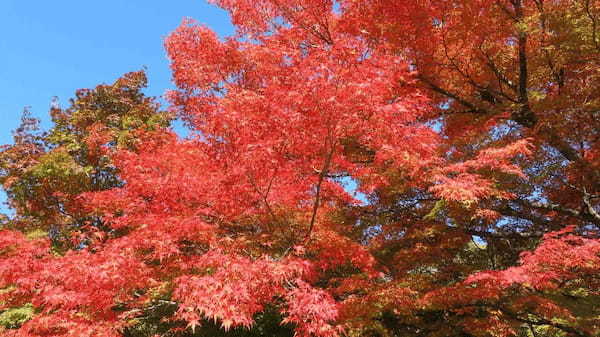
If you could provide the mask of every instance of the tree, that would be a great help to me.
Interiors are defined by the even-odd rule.
[[[350,18],[347,28],[380,46],[384,44],[409,58],[418,74],[420,87],[433,99],[437,111],[434,115],[447,139],[448,156],[453,160],[463,161],[479,149],[527,138],[535,147],[532,157],[519,161],[526,179],[500,180],[514,196],[506,200],[487,200],[468,211],[444,201],[444,209],[435,208],[438,220],[458,226],[460,232],[478,237],[483,254],[489,257],[489,265],[474,265],[475,269],[507,269],[506,273],[498,273],[488,286],[501,284],[512,276],[511,287],[494,287],[494,301],[479,296],[451,304],[461,307],[453,311],[475,310],[482,320],[500,320],[506,327],[517,331],[525,326],[528,334],[545,335],[594,335],[598,333],[596,283],[585,276],[585,267],[572,265],[577,259],[566,251],[582,244],[589,255],[580,259],[588,266],[598,265],[595,250],[569,235],[557,236],[545,233],[571,228],[571,234],[579,234],[588,239],[598,239],[598,180],[597,135],[599,131],[596,86],[598,67],[597,29],[598,1],[448,1],[399,3],[388,1],[347,2],[343,12]],[[521,278],[527,270],[553,279],[552,289]],[[539,245],[538,253],[522,259],[524,264],[538,265],[533,269],[511,269],[517,263],[521,252]],[[397,196],[391,203],[400,205],[408,196]],[[405,217],[407,212],[398,212],[398,218]],[[576,269],[582,274],[567,274]],[[555,274],[544,272],[546,267]],[[482,331],[491,328],[484,324]]]
[[[162,129],[169,125],[171,118],[168,113],[159,111],[159,105],[153,98],[145,97],[141,91],[146,85],[147,81],[144,71],[127,73],[111,85],[100,85],[93,89],[78,90],[68,109],[62,109],[54,102],[50,112],[53,127],[47,132],[41,132],[38,119],[33,118],[28,110],[24,111],[21,125],[14,133],[14,144],[3,146],[0,153],[0,180],[8,196],[9,206],[16,212],[11,225],[26,230],[31,230],[39,235],[51,231],[55,243],[68,244],[74,231],[101,227],[101,220],[93,217],[83,209],[76,197],[83,192],[107,190],[122,185],[112,160],[112,152],[122,148],[134,149],[139,146],[138,132]]]
[[[71,101],[70,107],[63,110],[54,102],[50,111],[53,127],[47,132],[41,132],[38,121],[25,109],[20,127],[14,132],[14,144],[2,146],[0,154],[0,180],[8,197],[8,204],[15,212],[11,218],[2,221],[1,227],[19,231],[18,238],[42,241],[50,240],[52,253],[63,254],[72,249],[81,249],[94,240],[101,239],[107,229],[100,218],[84,210],[76,197],[83,192],[104,190],[122,185],[112,160],[112,152],[120,148],[136,149],[139,145],[137,134],[142,130],[157,130],[168,126],[171,118],[168,113],[159,111],[159,106],[153,98],[145,97],[141,91],[146,85],[147,80],[144,71],[127,73],[111,85],[100,85],[93,89],[80,89]],[[2,290],[2,296],[8,300],[2,306],[15,307],[2,313],[1,326],[17,328],[35,313],[31,304],[21,305],[25,303],[14,292],[12,283]],[[18,277],[18,267],[11,259],[15,253],[17,260],[27,254],[27,247],[22,251],[11,251],[16,247],[9,243],[15,238],[12,232],[5,239],[2,253],[8,258],[2,268],[3,277]],[[49,254],[50,250],[39,253]]]
[[[5,231],[0,238],[2,299],[5,307],[31,305],[35,312],[18,330],[7,330],[6,335],[115,336],[178,336],[222,334],[324,336],[592,336],[598,334],[598,273],[600,266],[598,228],[595,84],[596,2],[573,1],[425,1],[221,0],[215,2],[230,12],[238,33],[223,41],[207,28],[187,20],[165,42],[177,89],[169,94],[171,106],[187,124],[192,133],[186,140],[163,128],[141,129],[136,134],[137,146],[102,146],[107,140],[96,142],[99,153],[109,152],[117,184],[104,188],[79,190],[75,199],[82,213],[102,220],[102,239],[69,248],[61,255],[51,255],[47,238],[29,239],[17,230]]]

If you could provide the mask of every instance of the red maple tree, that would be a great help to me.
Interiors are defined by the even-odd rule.
[[[136,128],[134,145],[118,146],[101,122],[87,128],[84,142],[92,154],[106,157],[119,181],[109,188],[87,188],[72,197],[79,213],[100,221],[77,230],[77,244],[57,252],[48,238],[23,235],[38,223],[23,220],[10,222],[0,238],[0,303],[5,309],[30,304],[35,308],[33,316],[17,328],[1,331],[6,336],[126,336],[160,334],[143,324],[156,315],[168,328],[161,335],[199,335],[214,320],[224,331],[238,328],[253,334],[257,317],[273,308],[297,336],[593,336],[600,331],[598,316],[600,253],[598,202],[600,167],[598,159],[598,44],[596,24],[600,9],[596,1],[484,0],[423,1],[223,0],[214,2],[229,11],[238,31],[224,41],[208,28],[187,19],[165,40],[177,89],[169,93],[171,107],[192,131],[187,139],[159,126]]]

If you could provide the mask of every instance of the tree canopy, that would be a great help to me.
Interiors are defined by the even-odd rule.
[[[27,113],[13,143],[0,152],[0,178],[15,214],[3,222],[0,240],[0,320],[2,336],[395,336],[504,337],[597,336],[600,332],[600,90],[599,0],[340,0],[215,0],[231,17],[237,32],[224,40],[199,23],[186,19],[165,41],[176,89],[168,93],[168,112],[141,92],[146,83],[144,72],[129,73],[112,84],[79,91],[68,109],[51,108],[53,127],[44,133]],[[180,137],[168,126],[175,116],[184,120],[191,134]]]

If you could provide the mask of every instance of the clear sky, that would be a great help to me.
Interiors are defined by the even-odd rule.
[[[203,0],[109,0],[96,1],[64,0],[51,1],[38,0],[0,0],[0,101],[0,143],[10,142],[10,132],[18,123],[19,117],[24,106],[31,106],[35,115],[44,119],[52,96],[58,96],[64,107],[77,88],[93,87],[98,84],[111,82],[123,73],[140,69],[144,66],[148,67],[149,85],[148,94],[160,96],[171,86],[170,73],[163,45],[164,38],[179,25],[183,18],[190,17],[209,26],[222,36],[233,33],[230,21],[225,12]]]
[[[18,124],[24,106],[30,106],[34,115],[44,121],[44,126],[48,126],[47,112],[51,98],[56,95],[64,108],[76,89],[93,87],[101,83],[110,83],[124,73],[147,67],[149,82],[148,95],[159,96],[172,87],[170,72],[163,45],[164,38],[179,25],[183,18],[190,17],[210,27],[222,36],[231,34],[233,30],[226,12],[201,0],[118,0],[87,1],[77,0],[0,0],[0,145],[11,142],[11,132]]]

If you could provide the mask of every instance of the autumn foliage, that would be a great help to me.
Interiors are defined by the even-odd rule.
[[[52,108],[53,128],[45,133],[37,130],[36,121],[26,114],[12,144],[1,148],[0,178],[15,214],[4,221],[0,239],[0,330],[1,336],[462,336],[597,336],[600,332],[600,125],[599,2],[594,0],[444,0],[430,1],[364,0],[219,0],[213,2],[230,12],[236,34],[223,40],[206,26],[187,19],[165,41],[176,89],[168,93],[169,113],[141,92],[146,83],[143,72],[130,73],[110,85],[79,91],[68,109]],[[183,138],[167,127],[175,115],[185,122],[190,134]]]

